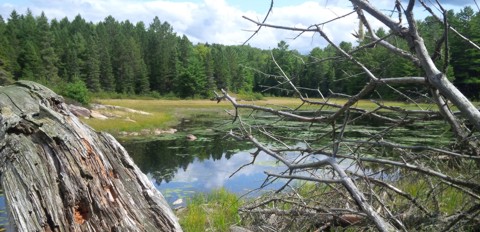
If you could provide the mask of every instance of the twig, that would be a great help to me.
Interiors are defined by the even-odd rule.
[[[262,22],[265,23],[267,19],[272,11],[274,3],[274,2],[275,1],[271,0],[270,7],[265,17]],[[248,41],[250,41],[260,30],[262,26],[260,24],[257,30],[255,30],[255,32],[241,45],[244,45],[248,43]]]

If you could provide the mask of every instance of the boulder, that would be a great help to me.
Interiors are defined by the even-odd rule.
[[[93,118],[97,119],[104,120],[108,119],[108,117],[104,115],[97,111],[93,110],[92,110],[90,114],[90,117]]]
[[[91,113],[92,112],[88,109],[84,107],[71,104],[70,105],[69,103],[68,108],[72,114],[73,113],[75,116],[85,118],[89,118]]]

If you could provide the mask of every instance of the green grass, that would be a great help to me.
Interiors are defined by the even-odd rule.
[[[162,128],[168,127],[174,120],[172,115],[165,113],[154,113],[151,115],[144,115],[128,114],[124,114],[122,118],[113,118],[108,120],[92,119],[85,119],[85,122],[97,130],[102,131],[106,131],[110,133],[117,133],[121,131],[139,131],[143,129]]]
[[[195,195],[187,201],[187,206],[185,211],[179,213],[180,223],[185,232],[222,231],[229,231],[229,226],[240,223],[240,218],[238,214],[238,208],[241,203],[236,195],[227,191],[224,189],[219,189],[207,194],[199,194]]]
[[[153,128],[165,129],[178,124],[181,119],[199,112],[204,112],[221,113],[230,106],[227,102],[222,102],[218,104],[216,102],[207,100],[162,100],[140,99],[98,99],[94,101],[101,104],[119,106],[129,108],[150,113],[149,115],[127,112],[120,110],[100,110],[101,113],[112,114],[119,116],[108,120],[94,119],[84,119],[82,120],[98,131],[104,131],[115,134],[121,131],[140,131],[143,129],[155,129]]]
[[[414,181],[406,179],[394,184],[398,187],[410,195],[425,206],[430,209],[435,209],[437,202],[439,207],[438,209],[440,214],[445,215],[450,215],[462,209],[469,201],[473,202],[474,200],[464,192],[458,189],[449,186],[443,185],[441,187],[437,186],[433,192],[430,192],[430,187],[428,183],[423,179],[415,179]],[[396,201],[397,204],[403,205],[407,200],[403,198],[397,198]]]
[[[233,109],[232,105],[228,102],[224,101],[217,103],[216,101],[204,100],[169,100],[147,99],[97,99],[93,101],[102,104],[120,106],[151,113],[151,115],[146,115],[116,111],[111,113],[121,116],[120,118],[108,120],[90,119],[84,119],[85,122],[97,130],[113,133],[121,131],[139,131],[143,129],[148,129],[157,128],[164,129],[176,125],[181,118],[189,117],[191,115],[203,112],[211,112],[217,114],[225,114],[223,110],[229,110]],[[294,108],[298,107],[302,103],[299,99],[293,98],[267,97],[262,100],[251,101],[247,100],[238,101],[242,104],[252,104],[275,108],[287,107]],[[403,102],[385,101],[381,104],[409,109],[430,109],[433,105],[423,104],[419,107],[414,104],[408,104]],[[374,103],[367,100],[360,100],[353,106],[369,110],[373,110],[378,106]],[[321,106],[305,104],[300,110],[317,110]],[[345,104],[345,99],[330,99],[329,102],[341,105]],[[323,110],[333,110],[335,109],[327,107]],[[311,99],[313,100],[322,101],[321,99]]]

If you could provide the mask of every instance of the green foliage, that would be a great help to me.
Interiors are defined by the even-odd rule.
[[[230,193],[224,189],[219,189],[207,194],[198,194],[189,199],[187,202],[186,212],[180,214],[179,216],[181,225],[184,231],[188,232],[219,231],[229,231],[230,226],[239,223],[240,219],[238,212],[238,208],[240,204],[238,197],[234,194]]]
[[[463,93],[470,98],[480,99],[480,84],[477,83],[480,78],[480,68],[478,64],[480,61],[480,51],[467,43],[461,38],[457,36],[453,36],[450,40],[451,45],[450,48],[450,58],[451,64],[455,78],[454,82]],[[458,13],[449,12],[449,18],[451,22],[450,24],[457,29],[457,30],[478,45],[480,41],[480,13],[475,13],[471,7],[466,7]]]
[[[244,91],[240,91],[236,96],[237,99],[250,101],[257,100],[263,100],[264,98],[264,96],[260,93],[250,92]]]
[[[0,17],[0,57],[4,72],[14,79],[28,79],[43,83],[54,83],[71,82],[77,77],[85,83],[88,90],[94,93],[116,93],[120,96],[143,95],[189,98],[195,97],[208,98],[215,89],[224,89],[236,93],[260,93],[273,96],[293,96],[293,90],[281,75],[285,75],[309,97],[329,96],[331,91],[351,95],[356,94],[365,84],[368,77],[358,66],[347,60],[331,45],[324,48],[314,48],[306,55],[291,49],[286,41],[281,41],[270,51],[244,46],[226,46],[218,44],[194,44],[185,36],[178,36],[169,22],[163,22],[156,16],[148,26],[142,22],[134,24],[127,20],[120,22],[111,16],[96,24],[86,21],[79,14],[71,21],[66,18],[49,20],[45,14],[36,17],[28,10],[24,16],[13,10],[7,21]],[[479,66],[480,52],[452,33],[449,40],[449,59],[444,55],[445,47],[435,54],[435,49],[443,34],[442,25],[430,16],[418,22],[418,28],[439,69],[446,70],[447,76],[470,98],[480,98]],[[409,61],[391,53],[381,46],[374,46],[353,52],[354,58],[360,61],[378,77],[423,76],[422,72]],[[448,12],[449,23],[474,42],[480,43],[480,14],[467,7],[458,13]],[[389,32],[381,28],[376,31],[378,36],[405,50],[409,50],[406,42],[393,36],[387,36]],[[405,95],[399,95],[387,87],[376,92],[376,97],[387,99],[404,99]],[[358,45],[343,41],[338,46],[346,51],[354,51],[360,45],[366,45],[368,39],[361,39]],[[421,93],[422,89],[417,89],[413,86],[400,86],[403,93]]]
[[[432,183],[430,183],[420,177],[416,177],[414,182],[412,179],[414,178],[401,181],[397,183],[399,188],[409,194],[414,198],[424,202],[425,205],[436,210],[438,214],[446,215],[453,214],[458,211],[467,204],[471,203],[470,197],[464,192],[455,188],[439,185],[435,190],[425,191],[430,188]],[[408,201],[407,199],[400,198],[396,199],[398,205],[401,205]],[[435,194],[435,198],[430,197]],[[433,193],[430,191],[438,191]]]
[[[71,99],[84,105],[87,105],[90,101],[89,93],[87,87],[83,81],[79,80],[75,80],[74,82],[66,84],[64,88],[61,92],[61,96],[62,95],[67,98]]]

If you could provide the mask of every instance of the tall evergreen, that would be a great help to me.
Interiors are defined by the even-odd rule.
[[[312,49],[309,54],[303,55],[289,47],[287,42],[281,40],[273,50],[263,50],[246,46],[227,46],[219,44],[201,43],[194,45],[186,35],[178,36],[168,22],[163,22],[156,16],[148,26],[143,22],[133,24],[128,20],[120,22],[111,16],[98,23],[87,22],[78,14],[71,22],[66,18],[49,20],[43,12],[37,18],[28,10],[22,15],[13,10],[7,20],[0,19],[0,72],[11,76],[16,79],[28,79],[46,83],[71,83],[80,81],[92,92],[106,91],[133,94],[148,94],[153,92],[157,95],[174,94],[179,97],[208,96],[216,89],[226,89],[233,92],[266,91],[270,94],[282,96],[291,96],[292,92],[283,78],[279,66],[295,85],[301,88],[316,90],[308,92],[309,96],[317,96],[319,90],[325,96],[331,91],[352,94],[358,92],[369,77],[350,61],[346,60],[333,46]],[[448,76],[455,78],[454,82],[468,97],[479,98],[480,83],[478,75],[480,68],[475,64],[480,62],[480,52],[457,36],[450,34],[449,45],[449,56],[445,56],[446,48],[442,46],[435,62],[440,66],[451,62],[447,68]],[[358,47],[368,43],[368,38],[355,44],[343,42],[338,46],[347,51],[354,51],[353,56],[369,68],[378,78],[425,75],[409,61],[392,54],[379,45],[356,51]],[[458,13],[448,12],[449,23],[474,42],[480,43],[480,14],[467,7]],[[427,43],[428,50],[431,54],[443,34],[441,24],[432,18],[428,17],[418,22],[418,26]],[[394,35],[386,37],[387,41],[408,51],[408,46]],[[398,94],[392,94],[392,90],[379,88],[376,94],[384,98],[398,98]],[[419,91],[409,86],[396,86],[405,93],[415,93]],[[381,28],[376,32],[379,37],[384,37],[389,33]],[[278,66],[272,60],[273,55]]]
[[[88,89],[93,92],[97,92],[101,90],[100,73],[101,75],[100,68],[100,59],[98,41],[95,31],[92,31],[90,35],[87,40],[87,45],[85,53],[85,61],[82,69],[84,74],[83,75],[83,79]]]
[[[109,92],[115,92],[115,81],[112,68],[109,44],[108,35],[104,24],[100,23],[95,27],[97,35],[99,39],[98,44],[99,64],[100,68],[99,72],[99,77],[102,90]]]
[[[177,75],[177,41],[178,39],[171,26],[166,22],[161,23],[158,17],[155,17],[148,30],[148,54],[146,57],[146,64],[149,68],[150,88],[155,91],[159,92],[161,94],[166,94],[172,91],[173,83]]]
[[[143,59],[142,58],[141,47],[132,36],[127,42],[127,46],[129,46],[131,51],[130,56],[131,64],[133,68],[134,74],[134,90],[136,94],[145,94],[149,92],[149,80],[148,76],[147,67]]]
[[[314,48],[309,54],[306,60],[306,65],[304,74],[299,81],[299,86],[310,89],[318,89],[324,96],[328,95],[329,91],[333,85],[332,81],[332,76],[328,75],[329,68],[331,64],[330,60],[326,59],[330,55],[324,50],[320,48]],[[308,96],[316,96],[315,91],[307,91]]]
[[[226,47],[218,44],[213,44],[212,47],[212,56],[214,64],[213,70],[214,70],[213,78],[215,82],[217,90],[218,89],[228,89],[230,85],[231,79],[231,75],[229,70],[229,66],[226,57]]]
[[[54,18],[51,22],[51,31],[54,39],[52,45],[58,59],[57,63],[58,75],[60,79],[64,81],[68,80],[69,76],[68,72],[69,68],[67,61],[67,55],[69,51],[69,46],[71,38],[69,32],[69,28],[70,22],[66,17],[58,21]]]
[[[37,77],[41,77],[38,74],[40,70],[41,63],[41,59],[36,43],[37,29],[36,24],[36,20],[30,10],[27,10],[26,16],[21,16],[19,25],[20,27],[20,32],[18,36],[20,47],[20,51],[18,55],[17,60],[20,66],[20,74],[18,78],[33,80],[37,79]],[[39,81],[44,82],[46,81],[38,78]]]
[[[58,58],[53,46],[54,42],[54,37],[51,32],[49,23],[47,18],[42,11],[41,16],[37,18],[37,42],[38,50],[40,57],[40,66],[38,72],[39,78],[47,82],[56,82],[58,79],[58,67],[57,69]]]
[[[480,60],[480,51],[469,44],[461,38],[457,36],[453,36],[450,41],[451,43],[450,49],[451,55],[451,63],[454,71],[453,71],[455,78],[454,82],[465,95],[472,98],[480,99],[480,80],[479,76],[480,70],[477,65]],[[480,22],[480,13],[475,13],[471,7],[466,7],[450,18],[451,24],[461,32],[464,35],[471,39],[475,44],[480,44],[480,26],[478,25]]]
[[[5,62],[7,62],[8,48],[8,41],[6,37],[6,28],[7,26],[2,16],[0,14],[0,69],[3,70],[4,70],[4,66],[6,66]]]
[[[206,44],[198,44],[196,47],[200,50],[199,53],[202,57],[205,71],[204,71],[206,78],[207,84],[207,88],[213,91],[216,87],[214,77],[214,62],[212,56],[211,48],[210,45]]]
[[[20,56],[21,49],[21,45],[20,34],[22,31],[20,23],[21,17],[14,9],[9,17],[6,29],[5,36],[8,41],[8,45],[6,50],[8,62],[6,70],[13,74],[15,79],[19,79],[21,75],[21,67],[18,61],[18,57]]]

